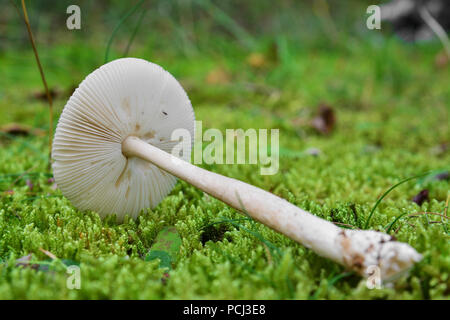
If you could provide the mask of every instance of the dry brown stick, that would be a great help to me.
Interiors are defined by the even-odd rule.
[[[10,184],[9,189],[12,190],[12,189],[17,182],[30,172],[30,171],[35,169],[36,167],[36,165],[33,166],[24,172],[16,179]]]
[[[50,169],[51,161],[52,138],[53,136],[53,107],[52,98],[50,94],[45,76],[39,57],[35,43],[32,33],[26,8],[25,1],[21,0],[23,13],[24,17],[24,21],[26,25],[29,37],[34,53],[44,87],[45,87],[46,95],[49,105],[49,153],[48,166]]]
[[[447,215],[449,205],[450,195],[450,193],[447,198],[446,203],[444,210],[444,215],[447,219],[448,216]]]
[[[42,248],[39,248],[39,250],[47,256],[51,258],[53,260],[58,259],[54,254]]]
[[[414,217],[420,215],[435,215],[440,216],[444,218],[449,218],[449,217],[445,215],[447,214],[442,214],[434,212],[416,212],[418,213],[414,213],[407,216],[410,217]]]

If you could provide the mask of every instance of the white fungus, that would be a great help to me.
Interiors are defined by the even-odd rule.
[[[173,129],[184,128],[194,135],[194,115],[191,104],[184,90],[173,76],[159,66],[141,59],[125,58],[113,61],[104,65],[88,75],[75,91],[65,106],[56,130],[52,153],[54,177],[63,194],[80,210],[94,210],[102,216],[116,213],[120,222],[127,213],[135,219],[143,208],[154,208],[171,190],[177,179],[149,162],[136,158],[127,158],[122,153],[122,141],[129,136],[135,136],[169,153],[176,142],[170,140]],[[184,160],[190,160],[190,151],[182,155]]]

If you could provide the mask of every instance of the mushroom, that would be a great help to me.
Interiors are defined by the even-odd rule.
[[[383,279],[388,279],[409,269],[413,264],[421,259],[421,255],[406,243],[397,242],[389,235],[373,231],[343,229],[300,208],[273,194],[246,183],[205,170],[189,163],[192,141],[183,141],[188,151],[181,155],[175,156],[170,152],[179,141],[170,140],[172,131],[182,128],[194,136],[194,113],[187,95],[175,78],[159,66],[141,59],[123,58],[107,63],[88,75],[69,99],[58,122],[52,152],[54,177],[63,194],[80,210],[94,210],[103,217],[115,212],[120,222],[127,213],[135,219],[142,209],[155,207],[173,188],[177,177],[184,180],[238,210],[246,212],[256,220],[313,250],[318,254],[339,263],[363,276],[369,277],[375,272]]]

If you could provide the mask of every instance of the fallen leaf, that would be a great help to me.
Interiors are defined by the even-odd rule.
[[[15,123],[10,123],[0,127],[0,132],[10,135],[15,136],[29,136],[27,135],[44,136],[46,133],[46,131],[38,128],[34,128],[26,125]]]
[[[47,101],[47,95],[45,90],[41,90],[43,91],[34,91],[32,95],[34,99]],[[49,93],[52,99],[56,98],[56,97],[61,95],[62,91],[56,88],[50,88],[49,91]]]
[[[312,127],[316,129],[319,133],[327,135],[328,134],[334,129],[336,121],[336,117],[333,108],[325,104],[321,104],[318,109],[318,114],[312,121]]]
[[[422,190],[411,200],[420,206],[426,201],[428,201],[429,197],[428,199],[429,194],[429,190],[426,189]]]

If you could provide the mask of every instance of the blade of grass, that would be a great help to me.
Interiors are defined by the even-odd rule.
[[[28,34],[34,53],[39,70],[41,77],[45,90],[49,106],[49,144],[48,163],[48,167],[50,170],[51,162],[52,139],[53,137],[53,113],[52,98],[50,94],[44,72],[40,61],[38,52],[35,43],[30,24],[26,7],[24,0],[21,1],[23,13],[23,18],[25,22],[27,28]]]
[[[196,0],[195,3],[196,3],[205,10],[209,12],[213,16],[215,20],[228,30],[244,45],[249,49],[255,46],[255,42],[250,34],[233,19],[224,11],[216,5],[211,1],[200,0]]]
[[[141,0],[135,4],[120,20],[119,22],[113,30],[113,31],[108,41],[105,53],[105,56],[104,63],[107,63],[110,49],[112,42],[117,32],[128,17],[132,15],[143,3],[146,0]]]
[[[138,20],[134,29],[130,37],[125,50],[123,54],[123,57],[126,57],[128,54],[135,37],[140,27],[144,17],[147,11],[145,8],[144,10],[142,10],[139,16]]]
[[[386,233],[389,234],[391,230],[395,223],[399,220],[404,216],[408,214],[406,211],[405,213],[403,213],[396,217],[392,223],[390,223],[386,230]]]
[[[450,40],[446,32],[442,26],[439,23],[431,14],[427,9],[425,5],[422,5],[419,10],[419,13],[421,17],[424,21],[436,35],[439,39],[441,42],[448,57],[449,59],[450,57]]]
[[[365,224],[364,229],[367,229],[369,225],[371,219],[376,209],[383,199],[393,190],[399,186],[411,180],[413,180],[424,176],[429,174],[434,171],[433,169],[433,171],[429,171],[425,173],[411,177],[405,179],[399,182],[391,187],[377,200],[370,213],[367,219]]]

